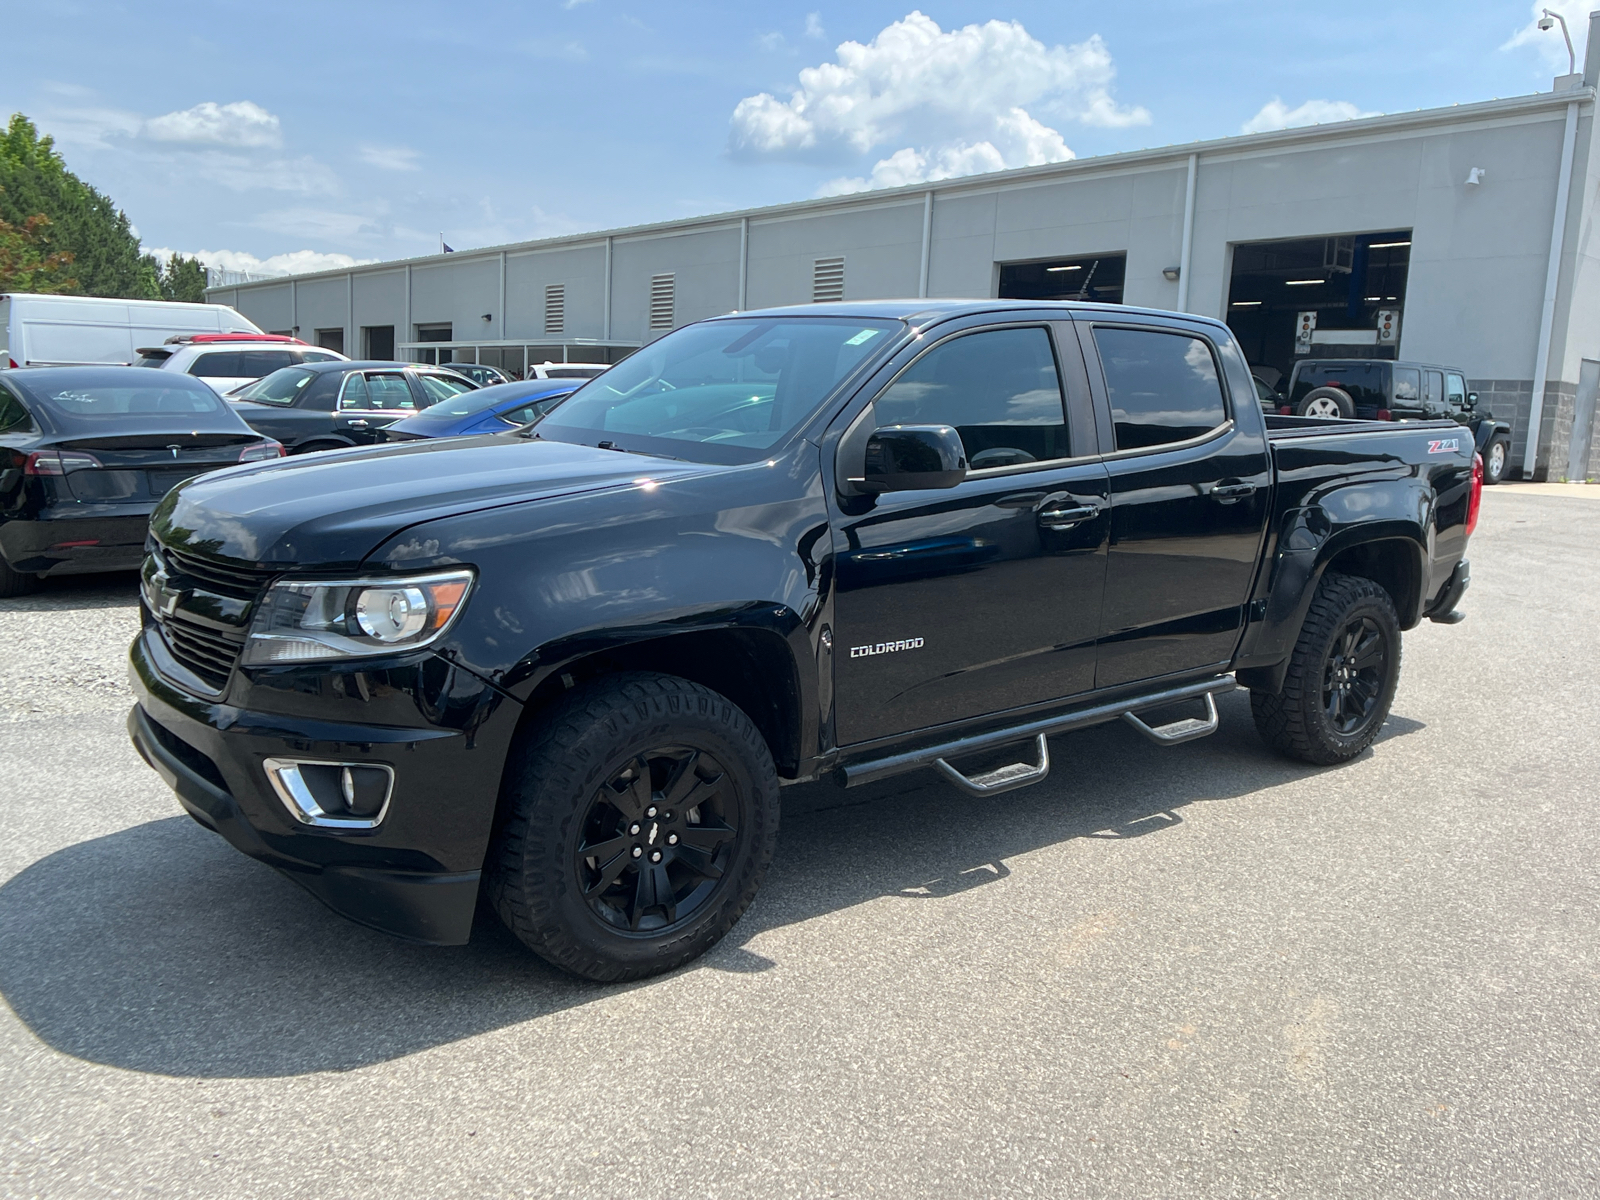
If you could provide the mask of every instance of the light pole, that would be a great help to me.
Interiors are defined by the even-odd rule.
[[[1542,31],[1549,31],[1557,21],[1560,25],[1569,55],[1569,74],[1576,74],[1575,55],[1567,25],[1564,18],[1560,14],[1546,8],[1542,10],[1543,15],[1537,23],[1537,28]]]

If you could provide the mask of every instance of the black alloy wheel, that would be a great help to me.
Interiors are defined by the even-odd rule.
[[[777,775],[768,743],[746,713],[725,696],[680,677],[648,672],[618,672],[575,687],[519,736],[506,764],[498,813],[485,865],[486,895],[508,928],[535,953],[570,973],[600,982],[636,979],[673,969],[703,953],[730,930],[752,901],[775,851],[779,812]]]
[[[582,836],[574,852],[578,884],[593,913],[615,929],[655,934],[692,919],[711,897],[725,873],[739,826],[739,798],[720,762],[711,754],[683,746],[664,746],[639,754],[596,791],[584,819]]]
[[[1372,743],[1386,720],[1397,688],[1401,661],[1401,630],[1394,599],[1377,581],[1359,576],[1329,573],[1320,581],[1288,663],[1279,692],[1251,689],[1252,714],[1262,739],[1282,753],[1319,766],[1352,760]]]
[[[1330,725],[1343,737],[1353,737],[1360,733],[1377,711],[1386,678],[1388,642],[1384,630],[1369,616],[1357,616],[1335,636],[1324,666],[1322,700]]]

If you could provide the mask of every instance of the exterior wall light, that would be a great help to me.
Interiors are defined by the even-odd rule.
[[[1469,171],[1465,184],[1473,187],[1480,186],[1485,176],[1486,172],[1484,168],[1478,167],[1472,167]]]
[[[1180,277],[1181,271],[1180,267],[1173,266],[1162,269],[1162,274],[1166,280],[1176,282]]]
[[[492,319],[492,314],[488,313],[482,314],[481,319],[486,322],[490,322]]]

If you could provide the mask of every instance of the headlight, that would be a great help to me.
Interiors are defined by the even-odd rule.
[[[271,587],[256,613],[242,661],[247,665],[301,662],[383,654],[425,647],[440,638],[461,609],[474,578],[468,569],[412,577],[334,581],[280,581]]]

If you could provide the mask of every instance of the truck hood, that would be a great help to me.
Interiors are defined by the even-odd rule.
[[[310,567],[340,567],[359,563],[376,545],[412,524],[482,509],[586,491],[629,486],[642,479],[662,482],[719,468],[584,446],[497,434],[476,437],[415,442],[312,454],[220,471],[197,478],[170,494],[152,517],[152,528],[163,543],[194,552],[257,563]]]

